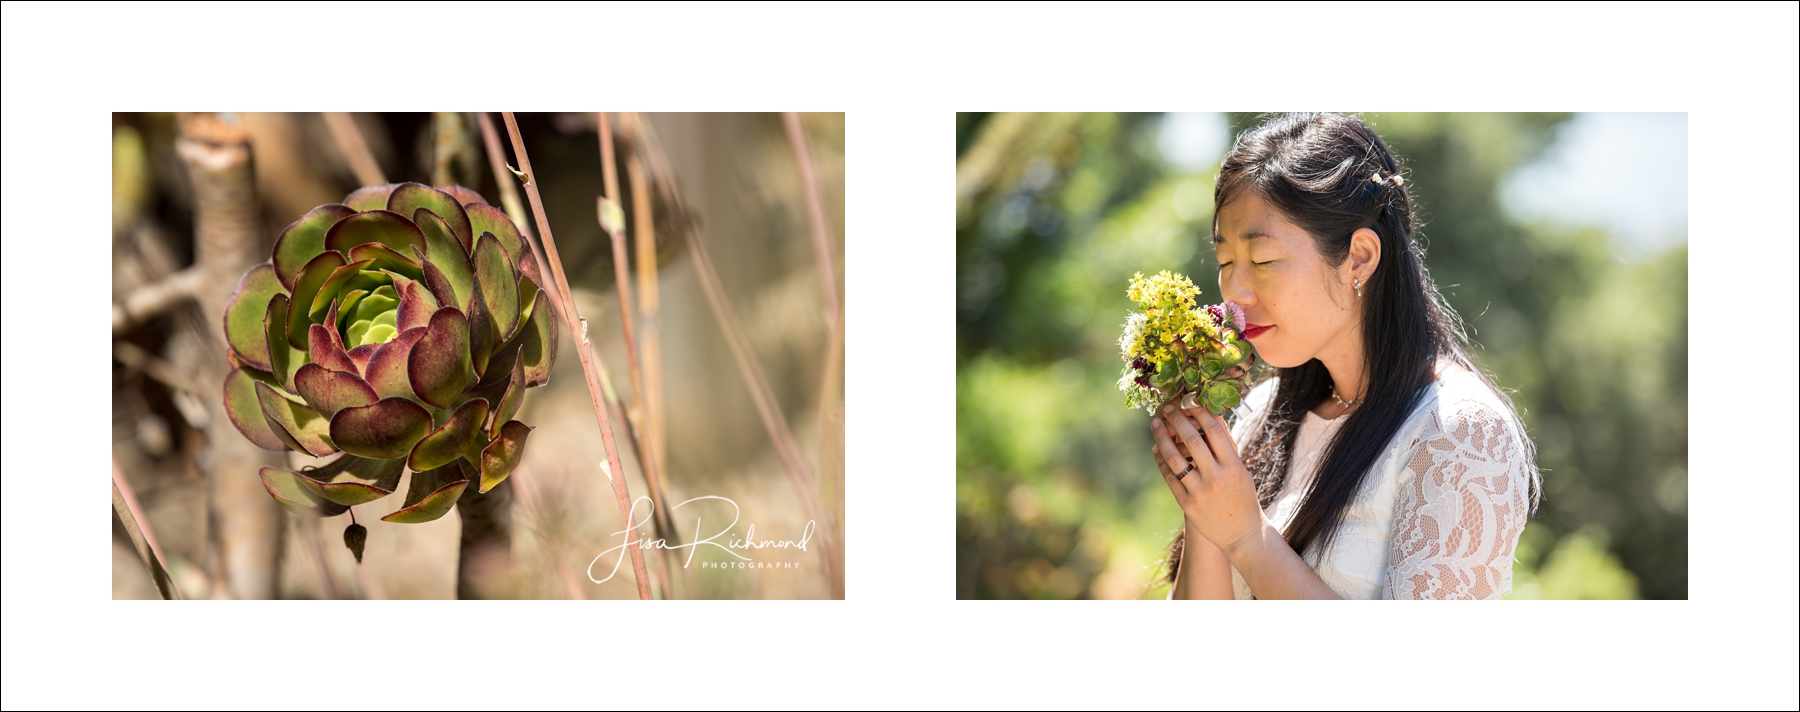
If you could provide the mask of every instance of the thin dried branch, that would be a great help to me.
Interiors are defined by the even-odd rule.
[[[807,514],[813,521],[823,524],[830,522],[822,516],[817,493],[817,484],[804,462],[790,428],[754,355],[724,294],[723,288],[698,232],[689,235],[688,246],[704,292],[752,397],[760,417],[794,486],[798,491]],[[828,570],[828,579],[835,584],[839,577],[834,539],[826,528],[821,528],[820,551]]]
[[[834,324],[825,362],[825,374],[821,384],[819,412],[820,465],[822,479],[832,485],[833,521],[827,529],[835,533],[834,541],[843,543],[844,487],[844,423],[841,405],[843,398],[839,385],[844,369],[845,328],[844,311],[840,310],[839,317]],[[841,558],[834,572],[834,590],[840,598],[844,593],[843,564]]]
[[[595,364],[598,359],[587,336],[586,322],[578,315],[547,219],[528,155],[512,112],[502,112],[509,136],[523,173],[522,177],[534,214],[542,247],[548,258],[545,265],[552,272],[558,294],[551,300],[574,338],[600,429],[610,472],[619,474],[609,477],[615,493],[623,522],[630,522],[631,499],[623,475],[625,471],[619,456]],[[631,558],[640,599],[650,600],[648,577],[639,541],[633,527],[625,527],[626,544]]]
[[[113,465],[113,504],[115,512],[131,539],[136,550],[148,569],[159,592],[165,600],[180,600],[181,596],[173,584],[162,564],[164,558],[145,519],[141,516],[141,512],[131,487],[114,458]]]
[[[324,112],[323,117],[342,154],[350,164],[359,183],[365,186],[382,185],[388,182],[350,114],[339,112]]]
[[[490,166],[501,195],[502,207],[508,216],[527,238],[533,237],[531,227],[512,176],[509,171],[496,129],[491,118],[487,112],[477,112],[477,117]],[[542,262],[544,255],[538,253],[537,258]]]
[[[160,281],[139,287],[113,305],[113,332],[115,336],[121,335],[137,325],[163,313],[194,298],[198,290],[209,283],[209,275],[198,268],[188,268],[175,273]]]
[[[643,422],[644,385],[635,329],[631,293],[630,269],[625,242],[623,213],[617,202],[619,192],[610,121],[602,111],[597,117],[605,193],[598,203],[600,225],[610,235],[623,332],[634,403],[628,417],[634,424]],[[659,537],[667,538],[673,534],[674,528],[665,493],[667,486],[661,475],[660,464],[650,449],[640,447],[637,454],[645,472],[646,481],[650,489]],[[670,560],[674,558],[674,550],[666,550]]]
[[[632,217],[637,239],[636,261],[642,366],[644,381],[644,431],[650,443],[648,450],[659,465],[667,463],[667,442],[666,414],[662,373],[659,313],[659,286],[653,197],[645,175],[641,150],[633,150],[627,157],[627,177],[633,193]],[[643,119],[636,113],[624,114],[621,124],[635,135],[642,134],[637,127]]]
[[[826,310],[827,325],[835,325],[838,317],[839,305],[835,275],[833,252],[831,248],[832,236],[827,224],[803,126],[797,113],[788,112],[783,115],[786,131],[794,152],[800,175],[806,204],[812,228],[813,243]]]
[[[645,121],[630,124],[657,189],[657,193],[673,216],[676,229],[685,232],[680,237],[686,240],[705,294],[755,402],[760,417],[810,517],[816,522],[826,522],[820,515],[816,483],[806,469],[792,435],[768,384],[738,327],[738,322],[724,297],[724,290],[699,238],[697,223],[688,216],[678,191],[673,184],[674,174],[653,128]],[[843,597],[842,560],[835,545],[836,538],[830,528],[823,528],[820,537],[820,550],[828,571],[828,581],[834,596]]]
[[[833,511],[839,520],[833,526],[841,525],[842,505],[842,422],[838,415],[836,387],[842,372],[844,332],[841,304],[836,284],[831,231],[824,213],[818,182],[812,166],[809,146],[798,113],[788,112],[783,115],[788,137],[794,151],[812,230],[814,248],[829,325],[832,333],[827,349],[824,379],[821,384],[819,408],[820,468],[823,479],[834,484],[834,498],[838,504]],[[844,584],[839,578],[833,583],[840,595]],[[835,573],[842,575],[841,564]]]

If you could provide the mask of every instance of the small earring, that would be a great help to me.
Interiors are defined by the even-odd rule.
[[[1363,295],[1362,291],[1360,287],[1360,280],[1356,279],[1353,279],[1353,282],[1357,296],[1361,298]]]

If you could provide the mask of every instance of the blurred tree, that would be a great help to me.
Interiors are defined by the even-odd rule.
[[[1155,594],[1154,568],[1180,517],[1150,462],[1148,433],[1114,389],[1119,367],[1115,342],[1126,310],[1125,281],[1135,270],[1182,269],[1208,292],[1216,290],[1217,267],[1202,240],[1210,231],[1214,167],[1195,175],[1171,165],[1158,151],[1159,115],[963,114],[957,117],[958,597],[1129,597]],[[1441,291],[1468,323],[1478,361],[1510,390],[1539,448],[1547,495],[1518,556],[1516,597],[1686,597],[1686,253],[1683,247],[1635,264],[1617,258],[1604,231],[1518,222],[1505,215],[1497,196],[1501,178],[1543,152],[1566,114],[1369,114],[1364,116],[1405,160],[1425,224],[1419,237]],[[1256,115],[1231,115],[1233,134],[1257,123]]]

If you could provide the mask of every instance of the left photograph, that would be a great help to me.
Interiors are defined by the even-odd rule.
[[[844,598],[844,114],[426,113],[113,113],[113,364],[113,599],[840,599]]]

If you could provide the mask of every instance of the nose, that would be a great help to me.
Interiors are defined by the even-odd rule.
[[[1234,267],[1227,269],[1221,270],[1219,274],[1219,287],[1222,298],[1236,303],[1247,312],[1257,301],[1246,274],[1247,270],[1238,269]]]

